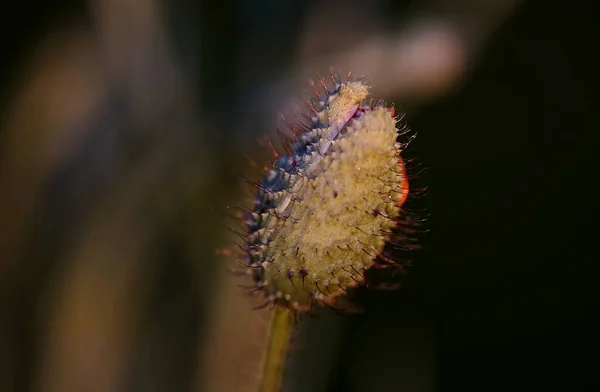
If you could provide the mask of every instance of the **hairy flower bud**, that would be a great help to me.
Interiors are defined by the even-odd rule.
[[[376,260],[392,261],[381,255],[395,227],[408,193],[408,183],[404,162],[400,156],[403,146],[397,141],[399,133],[393,108],[388,108],[380,104],[372,107],[365,103],[369,88],[360,81],[340,81],[334,77],[335,86],[320,102],[312,118],[312,126],[298,135],[288,146],[289,155],[279,157],[263,181],[255,185],[258,191],[254,208],[246,217],[248,228],[243,260],[253,278],[255,290],[264,293],[267,303],[275,303],[296,311],[309,310],[315,302],[330,306],[337,296],[343,295],[349,289],[364,281],[364,271],[376,265]]]

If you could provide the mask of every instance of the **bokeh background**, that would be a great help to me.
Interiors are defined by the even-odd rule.
[[[73,0],[58,2],[8,0],[1,8],[0,119],[0,391],[98,392],[113,391],[254,391],[267,313],[251,310],[252,304],[225,269],[231,262],[215,251],[232,241],[228,206],[244,204],[245,150],[260,158],[265,157],[254,141],[263,134],[274,136],[279,115],[297,104],[309,77],[327,73],[329,66],[367,76],[375,96],[403,107],[409,126],[419,134],[410,153],[430,169],[420,180],[429,188],[428,195],[415,202],[431,216],[421,240],[424,250],[409,256],[415,261],[397,292],[360,291],[356,296],[365,312],[340,318],[329,311],[300,321],[286,378],[285,391],[456,391],[535,390],[590,391],[599,389],[598,285],[596,133],[600,131],[597,41],[600,31],[592,1],[447,0],[399,1]]]

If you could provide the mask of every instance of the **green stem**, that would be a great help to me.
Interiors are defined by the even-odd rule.
[[[292,321],[291,316],[286,308],[276,307],[272,312],[269,328],[267,345],[264,356],[261,370],[259,392],[279,392],[280,390],[288,346],[290,338]]]

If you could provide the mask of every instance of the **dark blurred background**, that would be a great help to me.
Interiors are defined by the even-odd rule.
[[[230,262],[215,250],[229,244],[227,206],[244,204],[243,175],[246,149],[260,158],[255,141],[260,135],[275,135],[278,115],[297,104],[309,77],[327,73],[329,66],[369,77],[374,95],[401,106],[418,136],[410,152],[430,169],[419,181],[429,187],[428,195],[413,202],[416,209],[427,209],[429,233],[420,237],[425,249],[410,256],[415,264],[401,281],[404,288],[394,292],[361,291],[355,295],[365,312],[340,318],[329,311],[300,322],[286,378],[285,391],[381,391],[600,390],[597,280],[595,135],[600,129],[597,41],[600,31],[592,1],[444,0],[404,1],[270,1],[112,0],[48,2],[8,0],[0,12],[2,62],[0,76],[0,391],[254,391],[267,314],[252,307],[225,268]]]

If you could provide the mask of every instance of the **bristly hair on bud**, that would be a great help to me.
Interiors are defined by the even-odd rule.
[[[342,79],[332,69],[331,86],[321,79],[322,93],[312,82],[316,95],[306,102],[310,112],[305,123],[286,121],[294,136],[280,133],[286,154],[281,154],[270,144],[275,160],[264,178],[258,182],[248,181],[255,189],[254,204],[243,213],[243,226],[237,259],[242,267],[237,272],[251,276],[250,291],[259,294],[263,300],[260,307],[281,306],[293,312],[306,312],[318,304],[336,309],[348,290],[360,285],[370,285],[364,273],[370,269],[402,269],[407,264],[394,256],[394,250],[409,250],[417,248],[416,241],[408,236],[417,229],[419,218],[402,208],[409,195],[409,177],[402,153],[414,137],[405,125],[397,126],[403,117],[396,115],[394,107],[367,100],[369,87],[363,80]]]

